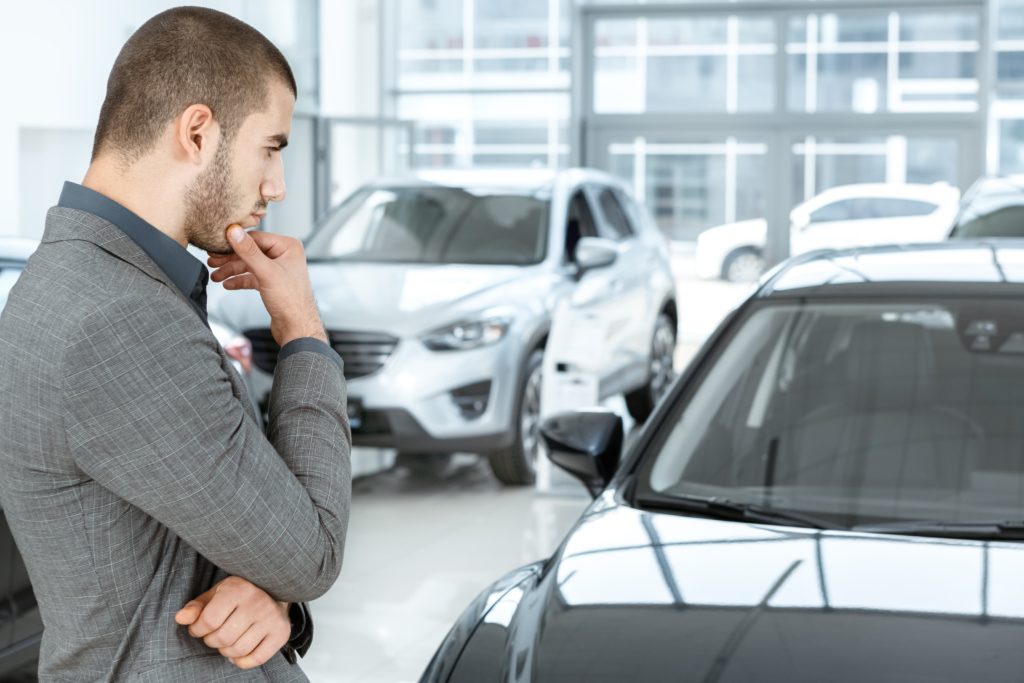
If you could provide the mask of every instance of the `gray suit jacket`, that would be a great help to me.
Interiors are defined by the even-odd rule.
[[[281,360],[274,375],[266,436],[249,406],[244,385],[216,340],[177,287],[129,237],[107,221],[71,208],[50,209],[43,239],[11,292],[0,322],[0,501],[31,576],[44,624],[39,670],[41,681],[120,680],[201,683],[216,681],[306,681],[306,676],[279,653],[261,668],[242,672],[175,623],[174,612],[228,574],[244,577],[284,602],[309,601],[325,593],[341,570],[351,491],[350,435],[342,370],[324,354],[302,350]]]

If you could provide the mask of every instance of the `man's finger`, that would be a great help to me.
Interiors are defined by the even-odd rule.
[[[175,621],[180,625],[191,625],[199,617],[204,605],[196,600],[192,600],[175,614]]]
[[[259,290],[259,281],[253,273],[246,273],[228,279],[223,282],[224,288],[230,290],[250,289],[255,290]]]
[[[232,645],[245,633],[252,627],[258,625],[253,619],[251,613],[247,615],[244,609],[235,609],[221,626],[203,638],[203,642],[209,647],[218,650]]]
[[[278,643],[277,639],[267,636],[260,643],[251,653],[242,657],[230,659],[239,669],[251,669],[262,665],[268,661],[287,641]]]
[[[215,591],[213,588],[197,596],[184,605],[183,608],[176,613],[175,618],[176,622],[181,625],[190,625],[196,620],[206,605],[210,602],[214,595]]]
[[[233,276],[249,272],[249,268],[247,264],[239,260],[239,261],[228,262],[215,270],[210,274],[210,279],[215,282],[219,282]]]
[[[266,256],[272,259],[277,258],[291,249],[302,245],[299,241],[293,238],[278,234],[256,230],[245,233],[252,239],[253,239]]]
[[[238,254],[232,253],[230,254],[210,254],[207,259],[207,264],[211,267],[215,268],[226,263],[239,260]]]
[[[253,652],[260,643],[267,636],[266,629],[260,628],[260,624],[253,624],[250,628],[237,639],[234,643],[227,646],[219,648],[220,654],[230,659],[236,659],[248,655]]]
[[[232,248],[239,258],[248,265],[249,269],[254,273],[266,272],[272,262],[249,233],[235,223],[227,229],[228,240]]]
[[[222,599],[218,600],[215,596],[203,609],[199,616],[188,629],[193,637],[202,638],[221,627],[236,608],[237,601],[229,599]]]

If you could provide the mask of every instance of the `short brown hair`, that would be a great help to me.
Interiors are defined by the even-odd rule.
[[[230,140],[247,116],[267,106],[271,77],[278,78],[296,94],[297,90],[293,74],[284,56],[265,36],[249,25],[225,13],[200,7],[178,7],[158,14],[142,25],[123,46],[111,70],[95,136],[92,158],[107,150],[118,154],[128,165],[152,149],[165,126],[192,104],[205,104],[210,108],[226,139]]]

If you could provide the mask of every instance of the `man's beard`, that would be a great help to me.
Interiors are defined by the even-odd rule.
[[[234,253],[226,237],[226,229],[232,220],[232,214],[243,202],[242,193],[234,188],[229,150],[231,146],[230,141],[224,137],[221,141],[210,167],[199,175],[186,194],[185,234],[189,242],[210,253],[223,254]]]

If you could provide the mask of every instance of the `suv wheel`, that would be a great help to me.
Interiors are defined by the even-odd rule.
[[[762,254],[759,250],[751,247],[745,247],[733,251],[725,259],[722,270],[722,278],[730,282],[754,282],[765,272],[766,264]]]
[[[676,345],[676,325],[667,313],[661,312],[656,322],[652,342],[650,360],[649,379],[647,384],[625,395],[627,407],[632,417],[638,422],[643,422],[649,417],[660,397],[664,394],[674,377],[674,357]]]
[[[534,350],[528,359],[519,392],[514,424],[515,438],[512,445],[508,448],[491,453],[489,459],[491,468],[497,479],[506,485],[518,486],[534,484],[536,476],[537,460],[540,456],[542,446],[539,431],[543,354],[543,350]]]

